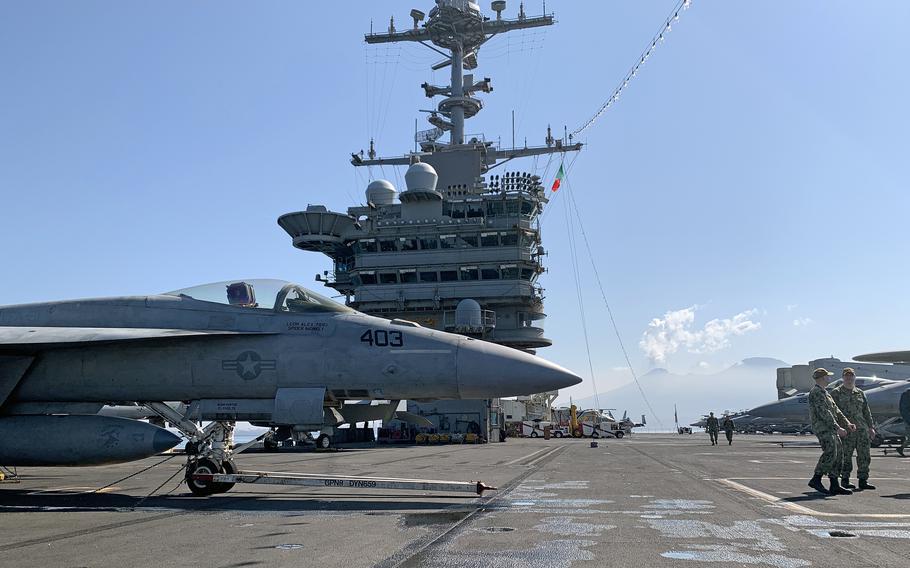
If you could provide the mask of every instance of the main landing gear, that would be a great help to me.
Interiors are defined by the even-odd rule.
[[[233,457],[259,440],[234,448],[234,435],[235,421],[219,421],[213,422],[202,428],[166,404],[159,402],[148,402],[144,404],[190,439],[186,446],[187,460],[185,479],[188,487],[193,494],[199,496],[207,496],[228,491],[234,486],[234,482],[213,481],[210,476],[225,474],[230,475],[236,474],[238,470]]]

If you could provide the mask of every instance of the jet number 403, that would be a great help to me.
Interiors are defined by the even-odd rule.
[[[403,347],[403,336],[400,331],[372,330],[367,330],[360,337],[361,342],[367,343],[371,346],[384,347]]]

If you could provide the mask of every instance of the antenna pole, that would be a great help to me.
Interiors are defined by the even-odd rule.
[[[463,60],[464,54],[463,45],[459,42],[454,42],[451,48],[451,95],[454,100],[464,96]],[[460,145],[464,143],[464,129],[465,111],[464,106],[457,104],[451,106],[451,120],[452,128],[450,141],[452,145]]]

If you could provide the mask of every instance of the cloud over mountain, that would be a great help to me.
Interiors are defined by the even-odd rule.
[[[741,336],[761,328],[761,323],[753,320],[759,311],[755,309],[747,310],[728,318],[716,318],[707,322],[700,328],[696,328],[695,317],[698,306],[692,306],[684,309],[666,312],[662,318],[655,318],[651,320],[639,343],[640,347],[652,362],[657,364],[666,362],[668,356],[682,349],[697,354],[715,352],[729,347],[731,338],[735,336]]]

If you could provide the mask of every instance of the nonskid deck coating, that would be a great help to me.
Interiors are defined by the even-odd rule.
[[[873,450],[872,479],[879,489],[842,497],[820,497],[804,485],[820,450],[803,437],[738,436],[732,446],[710,446],[706,436],[636,435],[629,439],[601,442],[596,449],[583,440],[510,439],[507,443],[476,446],[385,447],[320,454],[244,454],[237,461],[247,469],[479,481],[502,488],[481,498],[384,491],[340,492],[336,490],[284,487],[237,487],[229,493],[206,499],[193,497],[175,480],[134,508],[138,502],[179,469],[181,457],[98,493],[88,493],[155,462],[158,458],[117,466],[86,468],[26,468],[21,484],[0,486],[0,566],[15,558],[14,566],[125,566],[195,565],[229,567],[256,566],[485,566],[692,566],[718,563],[795,568],[806,566],[901,566],[910,555],[910,461]]]

